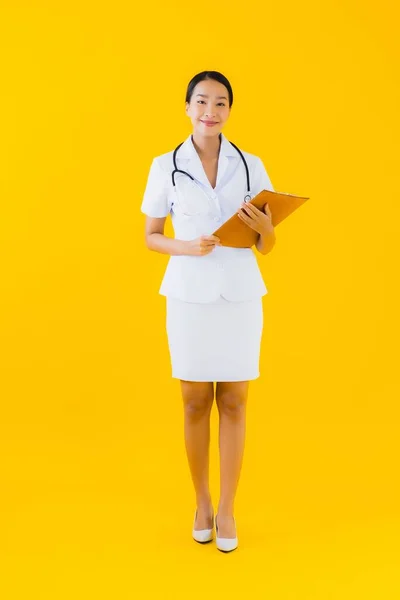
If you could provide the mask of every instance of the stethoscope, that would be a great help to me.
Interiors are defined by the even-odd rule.
[[[244,157],[242,153],[238,147],[234,143],[230,142],[233,147],[237,150],[240,155],[246,170],[247,186],[247,193],[244,198],[244,201],[247,202],[251,200],[250,185],[250,179],[248,166]],[[174,151],[173,154],[174,171],[172,173],[172,182],[175,189],[175,173],[179,172],[184,174],[190,177],[194,182],[194,178],[190,174],[185,171],[181,170],[177,168],[176,160],[176,156],[177,152],[184,142],[183,142],[177,146]],[[219,136],[221,142],[221,133]]]

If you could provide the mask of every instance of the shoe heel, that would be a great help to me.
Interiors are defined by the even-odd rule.
[[[217,520],[218,514],[215,518],[216,536],[216,546],[221,552],[228,553],[234,550],[238,547],[238,540],[237,536],[234,538],[222,538],[218,536],[218,525]],[[236,529],[236,522],[234,518],[235,526]]]
[[[204,544],[211,542],[213,540],[214,522],[214,514],[213,517],[213,526],[211,529],[195,530],[194,527],[196,521],[197,515],[197,510],[196,508],[194,519],[192,532],[192,536],[195,541],[199,543]]]

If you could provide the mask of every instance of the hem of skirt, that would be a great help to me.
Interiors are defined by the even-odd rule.
[[[232,378],[208,378],[200,377],[202,378],[186,377],[182,377],[174,373],[172,375],[172,379],[178,379],[183,381],[196,382],[233,382],[250,381],[258,379],[260,377],[260,373],[257,374],[250,377]]]
[[[265,292],[261,292],[254,295],[238,299],[227,298],[221,293],[211,299],[185,299],[180,296],[173,293],[167,292],[159,292],[159,295],[168,299],[177,300],[181,302],[192,304],[213,304],[218,303],[221,297],[227,302],[236,303],[241,303],[254,301],[264,297],[269,293],[267,289]]]

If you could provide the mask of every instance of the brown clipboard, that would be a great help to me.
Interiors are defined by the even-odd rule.
[[[274,227],[281,222],[298,208],[304,204],[309,198],[296,195],[268,190],[263,190],[249,202],[262,211],[264,207],[268,203],[272,216],[271,220]],[[240,219],[237,212],[212,234],[219,238],[222,246],[226,246],[240,248],[252,247],[256,242],[259,234]]]

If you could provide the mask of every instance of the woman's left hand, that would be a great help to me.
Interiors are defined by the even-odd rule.
[[[272,223],[272,215],[267,203],[264,207],[264,212],[253,205],[249,203],[243,202],[238,212],[238,215],[241,220],[254,230],[261,235],[267,235],[274,230]]]

